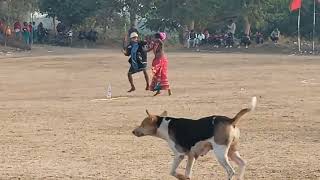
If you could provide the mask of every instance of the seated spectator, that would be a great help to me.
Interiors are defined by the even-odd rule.
[[[263,34],[259,31],[257,31],[255,37],[256,44],[263,44],[264,43]]]
[[[241,45],[243,45],[247,48],[250,46],[251,42],[250,36],[248,34],[244,34],[241,39],[240,44]]]
[[[78,39],[81,40],[85,40],[86,38],[86,32],[82,30],[80,31],[79,32]]]
[[[279,32],[278,28],[277,28],[273,30],[270,36],[270,38],[274,43],[278,43],[278,42],[280,38],[280,30]]]
[[[88,32],[87,37],[87,39],[90,41],[95,43],[97,41],[98,37],[98,32],[92,29]]]
[[[199,33],[195,36],[197,37],[196,40],[196,46],[198,46],[204,44],[205,36],[202,32]]]
[[[196,34],[194,30],[191,30],[189,33],[187,41],[187,48],[190,48],[192,42],[192,47],[195,47],[196,43]]]
[[[205,39],[208,39],[210,36],[210,34],[208,30],[205,30],[204,33]]]
[[[209,42],[210,35],[208,30],[205,30],[204,33],[204,43],[206,44],[210,43]]]
[[[234,39],[232,38],[234,38],[232,33],[228,32],[229,33],[225,34],[224,39],[226,47],[227,49],[228,47],[232,48],[234,44]]]
[[[212,45],[217,48],[221,46],[224,40],[224,36],[217,33],[218,34],[213,34],[209,36],[208,40],[208,44],[211,45]]]

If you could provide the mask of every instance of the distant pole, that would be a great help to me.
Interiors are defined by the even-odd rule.
[[[127,32],[127,23],[125,21],[124,28],[124,34],[128,33]]]
[[[124,28],[124,32],[123,45],[123,49],[125,49],[127,47],[128,43],[127,30],[127,24],[125,21]]]
[[[314,53],[315,50],[315,35],[316,21],[316,0],[314,0],[314,11],[313,26],[313,44],[312,49]]]
[[[53,30],[55,35],[57,35],[56,26],[56,16],[53,16]]]
[[[300,30],[300,26],[301,12],[301,8],[299,8],[298,23],[298,48],[300,53],[301,51],[301,45]]]

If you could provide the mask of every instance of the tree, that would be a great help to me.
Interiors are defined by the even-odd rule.
[[[39,0],[39,8],[42,13],[46,13],[49,17],[53,17],[53,18],[57,17],[58,20],[62,22],[66,25],[68,26],[81,24],[86,18],[91,16],[95,14],[97,10],[100,6],[100,1],[76,0],[78,1],[70,0]]]
[[[24,21],[25,20],[29,20],[31,12],[33,12],[37,7],[37,1],[35,0],[22,0],[24,1],[18,0],[2,0],[1,2],[0,0],[0,5],[1,11],[0,15],[9,23],[11,23],[15,21],[16,20]]]
[[[95,19],[96,21],[96,25],[101,27],[104,29],[104,33],[106,32],[107,28],[113,27],[114,28],[120,28],[119,25],[123,25],[125,23],[121,23],[124,21],[122,17],[123,5],[120,1],[108,0],[101,0],[100,4],[101,6],[102,7],[98,9],[96,13]]]
[[[146,28],[156,31],[178,31],[182,40],[183,34],[186,30],[194,29],[197,31],[201,31],[208,27],[213,33],[213,30],[226,28],[226,21],[230,19],[237,19],[237,32],[249,33],[251,29],[256,30],[260,30],[270,33],[274,27],[278,27],[282,33],[291,36],[296,35],[296,28],[297,16],[296,12],[292,13],[288,10],[289,0],[189,0],[93,0],[91,1],[85,0],[7,0],[0,0],[0,5],[2,16],[12,21],[16,19],[22,19],[39,6],[40,12],[48,14],[49,17],[55,17],[66,25],[75,25],[86,24],[86,27],[99,27],[103,28],[105,32],[111,28],[121,32],[124,28],[125,22],[130,21],[130,24],[137,24],[137,20],[142,19]],[[308,37],[312,31],[313,1],[303,1],[303,6],[301,12],[301,34]],[[320,11],[319,6],[316,11]]]

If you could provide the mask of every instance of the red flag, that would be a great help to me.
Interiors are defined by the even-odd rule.
[[[293,0],[290,6],[290,10],[293,11],[294,11],[301,8],[302,0]]]

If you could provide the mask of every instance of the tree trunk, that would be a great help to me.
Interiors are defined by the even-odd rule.
[[[194,30],[195,26],[195,22],[196,21],[192,20],[189,25],[189,30]]]
[[[130,23],[131,26],[134,25],[136,26],[137,24],[137,16],[136,18],[137,15],[135,11],[130,11],[130,21],[131,25]]]
[[[54,35],[57,35],[56,28],[56,17],[54,15],[53,20],[53,27]]]
[[[189,32],[188,26],[186,25],[184,26],[182,27],[184,28],[180,28],[179,31],[179,40],[180,44],[184,45],[185,46],[186,46],[187,40],[186,38],[188,34],[187,32]]]
[[[251,27],[251,26],[248,16],[245,16],[244,19],[244,33],[248,35],[250,35]]]

